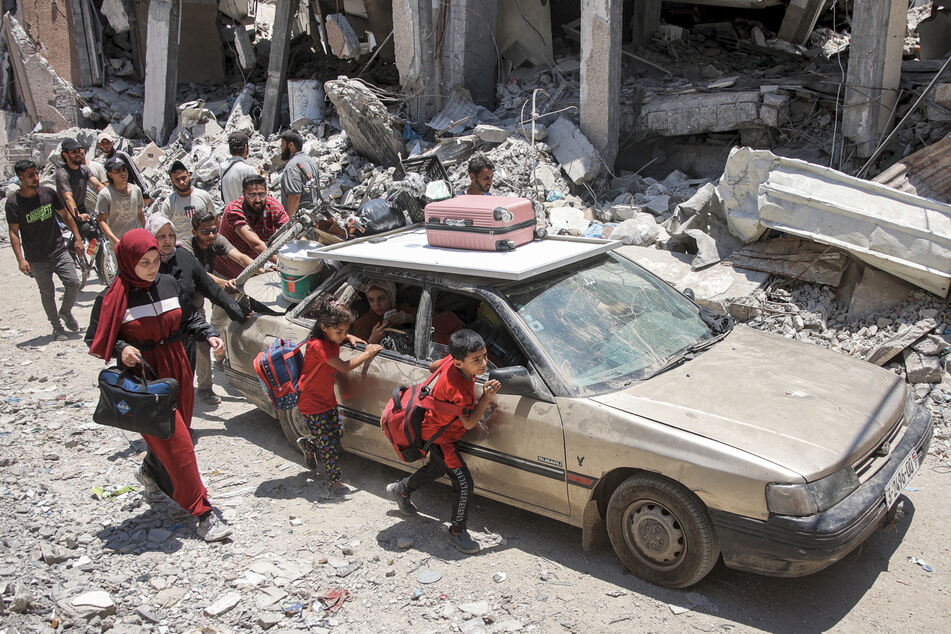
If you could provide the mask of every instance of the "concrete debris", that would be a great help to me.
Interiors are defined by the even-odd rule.
[[[860,319],[874,313],[879,313],[893,309],[902,305],[913,295],[914,286],[885,272],[869,267],[863,267],[858,280],[851,289],[850,296],[848,287],[842,291],[843,298],[847,298],[849,307],[848,312],[849,318]]]
[[[760,90],[716,93],[681,94],[665,96],[661,95],[653,96],[642,104],[640,114],[640,123],[644,131],[659,136],[675,136],[727,131],[762,125],[776,126],[782,110],[789,98],[778,95],[761,95]],[[763,101],[766,96],[771,97],[768,102]]]
[[[642,266],[682,292],[689,288],[694,292],[696,303],[720,314],[728,314],[735,299],[748,297],[761,289],[769,277],[768,273],[740,269],[720,264],[706,268],[701,271],[694,271],[691,267],[692,256],[685,254],[639,246],[625,246],[618,249],[618,253]]]
[[[446,99],[442,110],[426,124],[430,128],[436,132],[437,136],[445,133],[458,135],[477,126],[481,122],[496,123],[495,117],[485,108],[475,103],[466,89],[457,86]]]
[[[564,231],[571,235],[579,236],[584,234],[590,223],[590,220],[586,219],[583,210],[572,207],[556,207],[549,210],[548,215],[549,223],[552,230],[559,231]]]
[[[336,13],[325,16],[325,24],[327,39],[333,54],[344,59],[354,59],[360,56],[361,52],[360,40],[344,14]]]
[[[771,240],[757,242],[734,250],[725,258],[728,263],[742,268],[763,271],[784,277],[814,283],[838,287],[842,279],[848,260],[847,256],[831,247],[814,243],[798,238],[775,238]]]
[[[85,104],[82,98],[69,82],[60,77],[47,60],[43,53],[28,35],[12,13],[8,12],[3,17],[3,37],[10,55],[9,59],[12,66],[18,94],[33,124],[48,132],[56,132],[72,127],[86,127],[89,122],[81,110]]]
[[[893,336],[875,346],[866,356],[864,360],[877,365],[883,365],[937,327],[937,321],[933,318],[926,318],[913,325],[902,325]]]
[[[399,165],[399,155],[405,152],[402,137],[402,122],[388,112],[383,104],[364,83],[341,75],[339,79],[326,82],[324,86],[327,95],[336,108],[342,126],[356,150],[361,154],[377,163],[387,166]]]
[[[129,31],[130,27],[130,17],[126,10],[126,3],[122,0],[103,0],[100,11],[114,32],[118,34]]]
[[[557,120],[549,126],[547,142],[559,163],[572,182],[578,185],[593,180],[600,170],[601,162],[595,149],[577,126],[564,116],[560,116]]]
[[[287,84],[287,89],[290,117],[292,123],[301,119],[308,119],[314,124],[324,119],[324,103],[325,97],[324,90],[319,81],[313,80],[289,80]]]
[[[951,279],[951,206],[911,195],[800,160],[781,158],[767,151],[740,148],[732,151],[717,190],[726,211],[731,232],[746,242],[754,241],[771,228],[846,250],[859,259],[939,295],[947,296]]]
[[[255,66],[257,62],[257,53],[251,41],[248,29],[239,24],[234,30],[234,43],[240,68],[246,72],[250,72]]]
[[[512,135],[511,131],[497,126],[493,126],[484,124],[480,124],[474,128],[473,133],[482,141],[488,143],[503,143],[508,137]]]
[[[905,192],[946,203],[951,203],[951,185],[946,176],[951,167],[951,135],[902,158],[875,177],[873,181]],[[951,99],[947,105],[951,108]],[[950,88],[951,84],[944,84]],[[938,86],[939,92],[942,86]]]
[[[925,383],[933,384],[942,382],[944,371],[941,364],[941,360],[938,356],[926,355],[911,349],[905,349],[903,353],[907,381],[914,384]]]

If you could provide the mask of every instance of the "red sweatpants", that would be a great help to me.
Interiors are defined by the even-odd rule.
[[[148,435],[143,435],[151,455],[146,457],[146,462],[160,488],[170,497],[193,516],[199,517],[211,510],[207,497],[207,492],[199,474],[196,457],[188,429],[179,413],[176,412],[174,434],[167,440]]]

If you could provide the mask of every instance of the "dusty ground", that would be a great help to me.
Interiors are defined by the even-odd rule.
[[[775,579],[731,571],[719,565],[703,582],[685,592],[656,588],[626,573],[612,551],[582,552],[580,530],[478,497],[471,511],[471,525],[486,549],[476,557],[463,557],[445,544],[440,520],[449,504],[448,489],[441,486],[416,497],[425,518],[408,520],[398,515],[383,489],[399,472],[353,456],[343,458],[344,475],[358,489],[348,501],[321,500],[322,486],[308,476],[297,453],[285,444],[277,424],[229,390],[222,376],[215,377],[225,401],[213,411],[198,405],[194,422],[199,463],[212,500],[235,526],[234,541],[208,546],[197,538],[191,520],[167,501],[150,505],[136,491],[98,501],[90,491],[95,485],[108,492],[133,484],[143,442],[91,422],[98,362],[88,355],[79,337],[67,342],[51,341],[34,282],[18,272],[9,247],[0,248],[0,284],[4,298],[0,322],[0,632],[49,631],[52,621],[73,631],[182,632],[198,626],[220,631],[257,631],[277,621],[270,631],[507,631],[840,631],[937,631],[951,617],[951,561],[947,527],[951,522],[948,464],[929,457],[905,494],[905,513],[891,532],[876,532],[859,550],[825,571],[802,579]],[[69,600],[90,590],[104,590],[115,604],[115,614],[86,618],[70,614]],[[316,596],[337,587],[350,591],[350,599],[334,615],[321,611]],[[91,282],[80,296],[76,316],[84,324],[99,286]],[[216,617],[205,614],[205,608],[222,598],[233,607]],[[423,570],[442,573],[434,584],[417,581]],[[934,569],[931,573],[907,558],[918,557]],[[398,549],[400,538],[412,538],[412,548]]]

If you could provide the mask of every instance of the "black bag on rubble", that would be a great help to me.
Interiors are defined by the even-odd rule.
[[[377,198],[368,201],[361,205],[356,215],[362,226],[361,235],[365,236],[377,234],[396,229],[405,226],[406,221],[402,212],[385,199]]]
[[[100,399],[92,419],[99,424],[166,439],[172,436],[174,432],[179,383],[171,378],[152,380],[145,379],[146,368],[153,376],[155,371],[143,360],[140,366],[142,376],[136,376],[127,368],[112,367],[102,370],[99,375]]]

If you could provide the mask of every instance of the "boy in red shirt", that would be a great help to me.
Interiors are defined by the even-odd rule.
[[[465,554],[479,553],[480,546],[466,531],[469,498],[474,490],[471,474],[456,450],[455,442],[479,422],[493,396],[499,391],[501,384],[496,380],[486,381],[480,400],[475,404],[474,382],[486,369],[487,353],[484,341],[475,331],[465,329],[453,333],[449,341],[450,356],[431,364],[441,370],[431,394],[435,399],[460,405],[466,411],[459,417],[430,410],[426,412],[422,424],[422,439],[428,440],[441,430],[443,431],[431,446],[427,463],[410,476],[387,486],[386,491],[405,515],[415,515],[417,510],[410,497],[415,490],[447,474],[450,479],[455,496],[448,539],[449,543]]]

